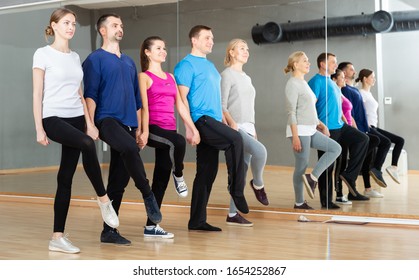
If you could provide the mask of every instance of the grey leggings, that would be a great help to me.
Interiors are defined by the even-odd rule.
[[[263,186],[264,184],[263,177],[263,173],[267,158],[267,151],[264,145],[256,139],[251,135],[240,129],[239,128],[239,132],[243,140],[245,172],[246,175],[249,165],[250,165],[253,177],[253,181],[254,185],[259,186]],[[232,199],[230,201],[230,208],[229,213],[236,213],[237,209]]]
[[[303,191],[304,189],[302,176],[305,172],[308,166],[310,157],[310,147],[325,152],[319,159],[311,173],[311,174],[317,178],[334,162],[341,152],[341,146],[337,142],[321,133],[317,131],[311,136],[299,136],[301,142],[302,150],[301,152],[294,152],[295,160],[295,169],[293,175],[293,182],[295,195],[295,199],[296,203],[304,203],[304,196]]]

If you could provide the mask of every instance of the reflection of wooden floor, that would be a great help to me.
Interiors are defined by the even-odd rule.
[[[334,213],[353,214],[392,217],[410,217],[415,214],[419,220],[419,187],[419,173],[411,170],[408,176],[401,176],[402,184],[395,184],[387,174],[383,175],[388,185],[386,189],[381,188],[372,181],[374,188],[383,193],[385,197],[381,199],[375,198],[365,202],[354,202],[352,206],[344,206],[338,211],[331,211]],[[292,167],[266,166],[264,178],[266,189],[269,199],[270,205],[266,207],[257,202],[250,187],[246,185],[245,194],[251,209],[293,211],[294,195],[292,184]],[[52,168],[41,172],[18,172],[0,173],[0,194],[19,194],[51,197],[55,194],[56,182],[56,170]],[[218,175],[214,184],[209,203],[216,206],[226,206],[229,202],[229,196],[227,190],[227,176],[225,164],[221,164]],[[82,168],[77,171],[74,179],[73,196],[79,198],[89,198],[94,197],[94,192]],[[163,203],[189,206],[190,200],[190,195],[186,198],[180,198],[176,195],[171,181]],[[139,193],[132,181],[126,189],[124,199],[128,201],[141,201]],[[191,163],[185,163],[185,178],[188,184],[190,193],[192,190],[192,184],[195,173],[195,166]],[[306,195],[306,201],[318,212],[323,213],[318,197],[311,199]],[[363,182],[360,176],[357,182],[358,191],[363,192]],[[152,164],[146,164],[147,175],[152,176]],[[106,182],[108,169],[104,165],[103,176]],[[249,176],[247,181],[251,180]]]
[[[246,216],[255,224],[253,228],[242,228],[225,225],[228,198],[225,186],[225,171],[222,167],[211,197],[208,222],[224,230],[218,233],[198,232],[188,232],[187,227],[189,216],[188,198],[182,199],[177,198],[172,187],[168,189],[165,204],[162,209],[163,217],[162,227],[175,234],[175,240],[161,241],[146,239],[141,235],[145,221],[145,212],[137,191],[133,186],[129,186],[121,212],[121,233],[132,241],[133,245],[129,247],[119,247],[100,243],[101,220],[100,213],[94,201],[90,200],[94,193],[80,170],[77,174],[74,189],[74,196],[67,223],[66,231],[75,245],[81,248],[82,253],[75,255],[49,252],[47,247],[52,228],[52,192],[54,191],[55,171],[7,175],[0,175],[0,222],[2,229],[0,233],[0,242],[1,246],[0,259],[30,260],[41,259],[122,259],[126,260],[151,259],[257,259],[293,259],[297,260],[314,259],[419,259],[419,241],[417,237],[419,226],[376,225],[371,224],[363,225],[325,223],[335,211],[314,211],[315,215],[305,214],[312,222],[303,223],[297,222],[299,214],[288,208],[293,204],[290,170],[286,168],[268,167],[266,173],[266,184],[271,204],[270,208],[259,205],[250,191],[245,190],[252,212]],[[386,197],[368,202],[353,204],[352,210],[363,212],[383,210],[387,213],[414,214],[419,212],[417,205],[409,205],[414,189],[407,186],[418,180],[417,175],[411,173],[401,186],[390,183],[388,189],[382,190]],[[193,171],[192,166],[188,166],[186,174],[188,183],[192,184]],[[318,210],[318,200],[308,200]]]

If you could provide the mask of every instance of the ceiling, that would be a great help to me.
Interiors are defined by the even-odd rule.
[[[90,9],[103,9],[108,8],[127,7],[142,6],[162,4],[175,3],[179,0],[2,0],[0,3],[0,10],[10,9],[14,9],[44,6],[50,5],[55,3],[59,3],[62,5],[76,5],[83,8]]]
[[[0,10],[25,8],[30,7],[47,5],[55,3],[59,3],[63,5],[76,5],[88,9],[102,9],[122,7],[135,7],[151,5],[163,4],[172,3],[176,3],[178,0],[2,0],[0,2]],[[399,0],[416,9],[419,9],[419,0]],[[281,2],[291,2],[296,0],[281,0]],[[179,0],[180,2],[185,0]],[[210,1],[212,0],[205,0]]]
[[[178,0],[121,0],[117,1],[113,0],[66,0],[64,4],[71,5],[76,5],[83,8],[90,9],[104,9],[108,8],[127,7],[143,6],[152,5],[171,3],[176,3]]]

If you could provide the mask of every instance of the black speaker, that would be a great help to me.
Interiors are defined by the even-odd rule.
[[[374,13],[371,20],[371,25],[374,30],[378,33],[383,32],[387,32],[391,30],[393,26],[394,22],[393,17],[390,13],[386,11],[381,10]]]
[[[274,22],[269,22],[264,25],[258,25],[260,24],[255,25],[252,29],[252,38],[254,42],[255,43],[259,45],[259,44],[268,43],[276,43],[280,41],[282,37],[282,29],[280,25]]]

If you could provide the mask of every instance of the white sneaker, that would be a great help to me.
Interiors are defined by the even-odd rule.
[[[118,216],[115,211],[112,205],[112,201],[109,201],[104,203],[100,202],[99,198],[98,197],[97,201],[101,211],[102,217],[105,223],[109,226],[113,228],[117,228],[119,225],[119,220]]]
[[[58,239],[51,239],[49,242],[49,249],[50,251],[54,251],[68,253],[73,253],[71,254],[79,253],[80,251],[80,249],[72,244],[70,240],[67,238],[68,234],[66,234],[66,235]]]
[[[177,177],[172,173],[173,176],[175,189],[177,193],[180,197],[187,197],[188,193],[188,189],[185,181],[183,176],[181,177]]]
[[[384,195],[373,189],[370,191],[364,191],[364,195],[370,198],[383,198],[384,196]]]
[[[335,203],[337,204],[348,205],[352,205],[352,201],[349,201],[346,196],[341,196],[343,197],[336,197]]]
[[[398,171],[397,166],[390,166],[386,167],[386,169],[387,172],[390,176],[396,183],[400,184],[400,181],[398,175]]]

